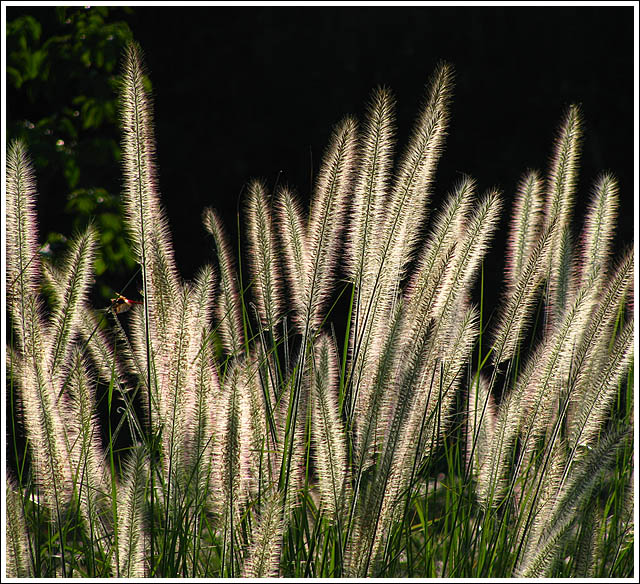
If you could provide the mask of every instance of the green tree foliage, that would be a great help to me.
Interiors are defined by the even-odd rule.
[[[98,280],[97,290],[104,299],[113,296],[110,287],[130,274],[134,264],[124,232],[118,183],[113,172],[121,157],[117,130],[118,110],[117,101],[118,65],[124,45],[133,37],[129,25],[121,19],[131,13],[131,8],[115,9],[104,6],[87,8],[16,8],[7,10],[7,133],[9,139],[21,138],[29,143],[43,198],[43,212],[48,219],[65,215],[68,219],[55,226],[56,231],[43,234],[45,242],[42,252],[56,260],[67,244],[68,232],[84,230],[91,221],[99,233],[100,248],[93,267]],[[67,195],[64,210],[58,208],[62,193]]]

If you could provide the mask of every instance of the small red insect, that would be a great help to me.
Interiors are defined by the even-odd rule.
[[[117,295],[119,297],[111,299],[111,306],[112,310],[116,313],[121,313],[129,311],[133,305],[140,305],[144,302],[130,300],[121,295]]]

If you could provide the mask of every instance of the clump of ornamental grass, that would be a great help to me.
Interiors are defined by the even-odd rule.
[[[140,305],[118,300],[108,310],[94,310],[87,304],[98,237],[94,227],[78,234],[64,262],[53,266],[40,257],[35,216],[36,186],[25,143],[10,144],[7,163],[7,302],[11,327],[7,369],[16,466],[7,479],[7,569],[10,576],[171,577],[344,577],[629,576],[633,571],[632,443],[633,331],[633,251],[611,261],[619,189],[613,175],[603,174],[595,183],[580,241],[574,245],[572,216],[582,135],[580,108],[569,107],[558,130],[548,175],[527,171],[515,193],[500,316],[486,326],[482,266],[506,203],[496,188],[480,195],[469,176],[454,185],[441,211],[427,217],[435,170],[444,145],[453,80],[451,65],[436,66],[408,145],[395,163],[394,99],[388,88],[374,90],[362,124],[349,116],[336,125],[316,180],[308,212],[294,191],[283,187],[271,193],[259,180],[249,183],[245,205],[246,254],[236,253],[214,208],[202,215],[215,252],[215,264],[204,266],[192,283],[180,278],[157,185],[151,105],[138,46],[132,43],[125,55],[120,103],[123,135],[124,205],[131,244],[139,266]],[[337,338],[333,324],[338,297],[348,305],[344,338]],[[15,437],[21,432],[27,442],[23,454]],[[471,302],[480,279],[481,302]]]

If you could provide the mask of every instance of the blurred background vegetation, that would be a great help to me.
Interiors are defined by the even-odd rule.
[[[39,196],[38,209],[39,218],[57,216],[60,220],[58,230],[40,234],[43,254],[56,261],[62,256],[70,235],[92,222],[100,233],[100,244],[95,263],[97,302],[108,302],[114,291],[110,286],[130,276],[135,266],[127,241],[122,220],[118,168],[120,161],[117,100],[119,64],[124,46],[133,36],[129,25],[124,19],[132,14],[132,9],[97,6],[90,9],[59,7],[29,11],[21,7],[19,16],[12,18],[12,11],[7,10],[6,67],[7,139],[24,138],[34,163]]]

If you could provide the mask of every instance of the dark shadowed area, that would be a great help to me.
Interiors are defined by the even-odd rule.
[[[585,137],[576,210],[580,222],[595,176],[610,169],[620,180],[621,211],[618,244],[633,240],[633,28],[632,7],[219,7],[136,7],[127,12],[112,8],[109,18],[126,21],[145,52],[155,100],[155,118],[160,190],[169,216],[178,263],[184,277],[191,278],[199,266],[213,258],[211,242],[201,225],[201,212],[206,205],[220,210],[233,238],[236,234],[236,211],[242,207],[244,188],[251,178],[262,178],[270,188],[286,183],[307,199],[333,124],[349,113],[361,119],[372,88],[381,84],[392,88],[397,99],[398,151],[404,146],[428,79],[439,59],[455,65],[456,79],[449,135],[436,177],[432,209],[465,172],[477,180],[479,194],[496,185],[503,191],[508,211],[519,176],[529,167],[546,171],[555,130],[568,104],[580,102],[585,120]],[[67,194],[54,172],[38,173],[43,235],[52,230],[70,234],[70,216],[61,214]],[[30,102],[11,88],[7,95],[9,120],[32,120],[46,104]],[[485,265],[487,284],[493,287],[502,281],[504,229]],[[28,12],[43,22],[43,37],[54,8],[7,8],[8,21]],[[121,178],[118,163],[101,168],[101,186],[118,193]],[[105,129],[117,138],[115,126]]]

